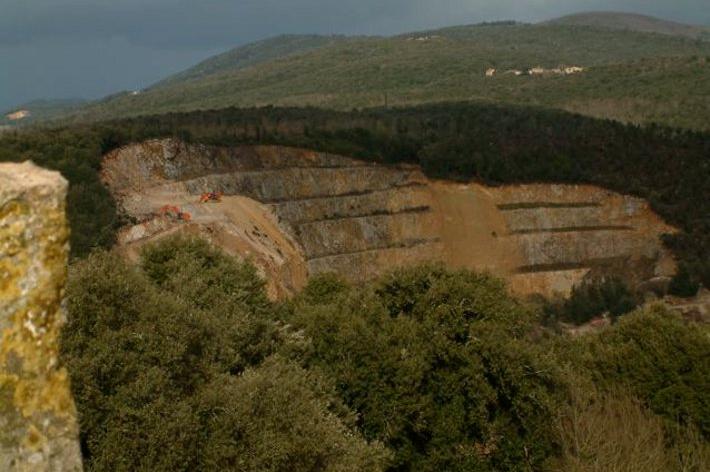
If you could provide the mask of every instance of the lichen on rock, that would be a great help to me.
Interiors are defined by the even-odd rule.
[[[71,396],[67,371],[59,365],[59,332],[66,319],[63,301],[67,273],[68,239],[69,233],[65,213],[67,184],[60,174],[41,169],[30,163],[18,164],[0,164],[0,471],[76,471],[82,469],[75,407]]]

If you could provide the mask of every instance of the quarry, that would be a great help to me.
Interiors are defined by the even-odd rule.
[[[676,271],[676,263],[661,242],[661,235],[677,231],[654,214],[645,200],[587,185],[535,184],[498,186],[431,180],[414,165],[387,166],[325,153],[278,146],[252,146],[220,147],[188,144],[175,139],[162,139],[129,145],[110,152],[103,160],[102,179],[131,223],[119,231],[119,247],[130,258],[136,258],[143,245],[177,233],[199,235],[239,257],[250,259],[267,281],[270,297],[281,298],[297,292],[313,274],[335,273],[352,282],[364,282],[397,267],[436,261],[449,267],[487,271],[507,280],[512,291],[520,295],[565,295],[582,280],[596,274],[617,274],[635,286],[651,283],[664,285]],[[221,197],[201,202],[201,194],[216,192]]]
[[[11,121],[18,121],[22,120],[31,116],[31,112],[27,110],[20,110],[13,112],[6,115],[6,118]]]

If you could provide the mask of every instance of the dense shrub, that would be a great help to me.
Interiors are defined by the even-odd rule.
[[[345,402],[360,414],[359,426],[368,438],[381,440],[396,453],[393,470],[437,471],[442,470],[525,470],[537,468],[559,448],[552,419],[565,391],[552,358],[530,341],[531,314],[507,295],[504,283],[488,276],[465,272],[451,273],[435,266],[396,272],[366,287],[344,290],[339,286],[316,279],[294,303],[290,321],[312,339],[311,350],[303,356],[306,366],[327,372],[334,379]]]
[[[387,456],[378,444],[368,444],[352,429],[353,419],[325,379],[271,354],[280,337],[272,325],[263,318],[269,307],[254,269],[229,258],[200,242],[179,239],[166,242],[145,253],[144,271],[129,266],[113,254],[97,253],[72,267],[69,288],[69,320],[62,336],[62,356],[71,374],[73,392],[79,412],[82,448],[88,470],[132,471],[227,470],[241,471],[380,470]]]
[[[710,337],[699,326],[686,322],[659,306],[642,310],[621,319],[618,324],[585,341],[589,344],[586,362],[598,384],[608,388],[612,386],[626,386],[653,411],[663,416],[671,423],[679,422],[695,426],[706,438],[710,438],[710,351]]]
[[[574,287],[568,299],[557,300],[547,303],[544,309],[547,320],[552,322],[557,321],[569,322],[577,324],[583,324],[602,314],[607,314],[615,319],[622,315],[631,311],[639,305],[636,297],[630,290],[623,280],[617,277],[609,277],[591,278]]]
[[[363,286],[352,286],[332,276],[315,277],[295,299],[276,305],[268,301],[253,267],[230,258],[203,241],[175,237],[147,248],[138,266],[131,266],[115,255],[99,252],[72,266],[69,287],[69,320],[62,337],[62,357],[69,369],[80,419],[82,449],[87,470],[377,471],[500,470],[683,470],[702,472],[710,453],[710,340],[707,329],[688,323],[659,309],[640,310],[623,317],[614,327],[576,340],[537,327],[538,315],[509,296],[501,280],[467,271],[451,272],[436,266],[400,270]]]
[[[617,391],[599,392],[593,386],[585,385],[585,391],[578,390],[582,385],[575,387],[572,403],[561,406],[562,411],[559,427],[564,447],[562,455],[550,462],[550,470],[565,472],[598,472],[617,471],[640,472],[667,472],[672,471],[703,472],[710,462],[710,443],[703,440],[692,426],[674,428],[670,438],[662,418],[652,413],[639,401],[627,393]]]
[[[320,377],[278,357],[271,357],[257,368],[248,370],[242,376],[219,379],[206,386],[199,400],[198,415],[206,420],[204,428],[209,440],[204,442],[200,451],[201,470],[253,472],[300,471],[380,471],[389,455],[381,444],[368,442],[353,433],[354,416],[332,396],[332,387]]]
[[[220,250],[199,239],[176,236],[153,245],[142,253],[141,266],[143,271],[153,284],[201,310],[208,312],[215,320],[214,328],[221,330],[223,336],[229,336],[229,341],[222,342],[221,355],[231,363],[230,370],[235,373],[247,366],[256,364],[275,349],[278,342],[275,326],[270,320],[273,310],[266,297],[263,281],[259,278],[253,265],[235,262],[233,258],[227,256]]]

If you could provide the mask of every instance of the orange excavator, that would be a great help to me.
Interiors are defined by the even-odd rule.
[[[176,220],[181,221],[189,222],[191,219],[191,214],[187,212],[183,212],[179,207],[171,205],[164,205],[160,210],[160,214]]]
[[[220,192],[212,191],[211,192],[203,193],[200,198],[200,202],[203,203],[207,203],[211,202],[218,203],[222,201],[223,193],[224,192]]]

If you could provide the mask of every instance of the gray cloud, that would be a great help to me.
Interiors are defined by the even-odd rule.
[[[34,98],[97,97],[117,90],[139,88],[187,66],[213,53],[250,41],[282,33],[303,33],[390,34],[447,25],[503,19],[536,21],[577,11],[596,10],[634,11],[692,23],[710,24],[710,10],[704,0],[340,0],[0,0],[0,109]]]

